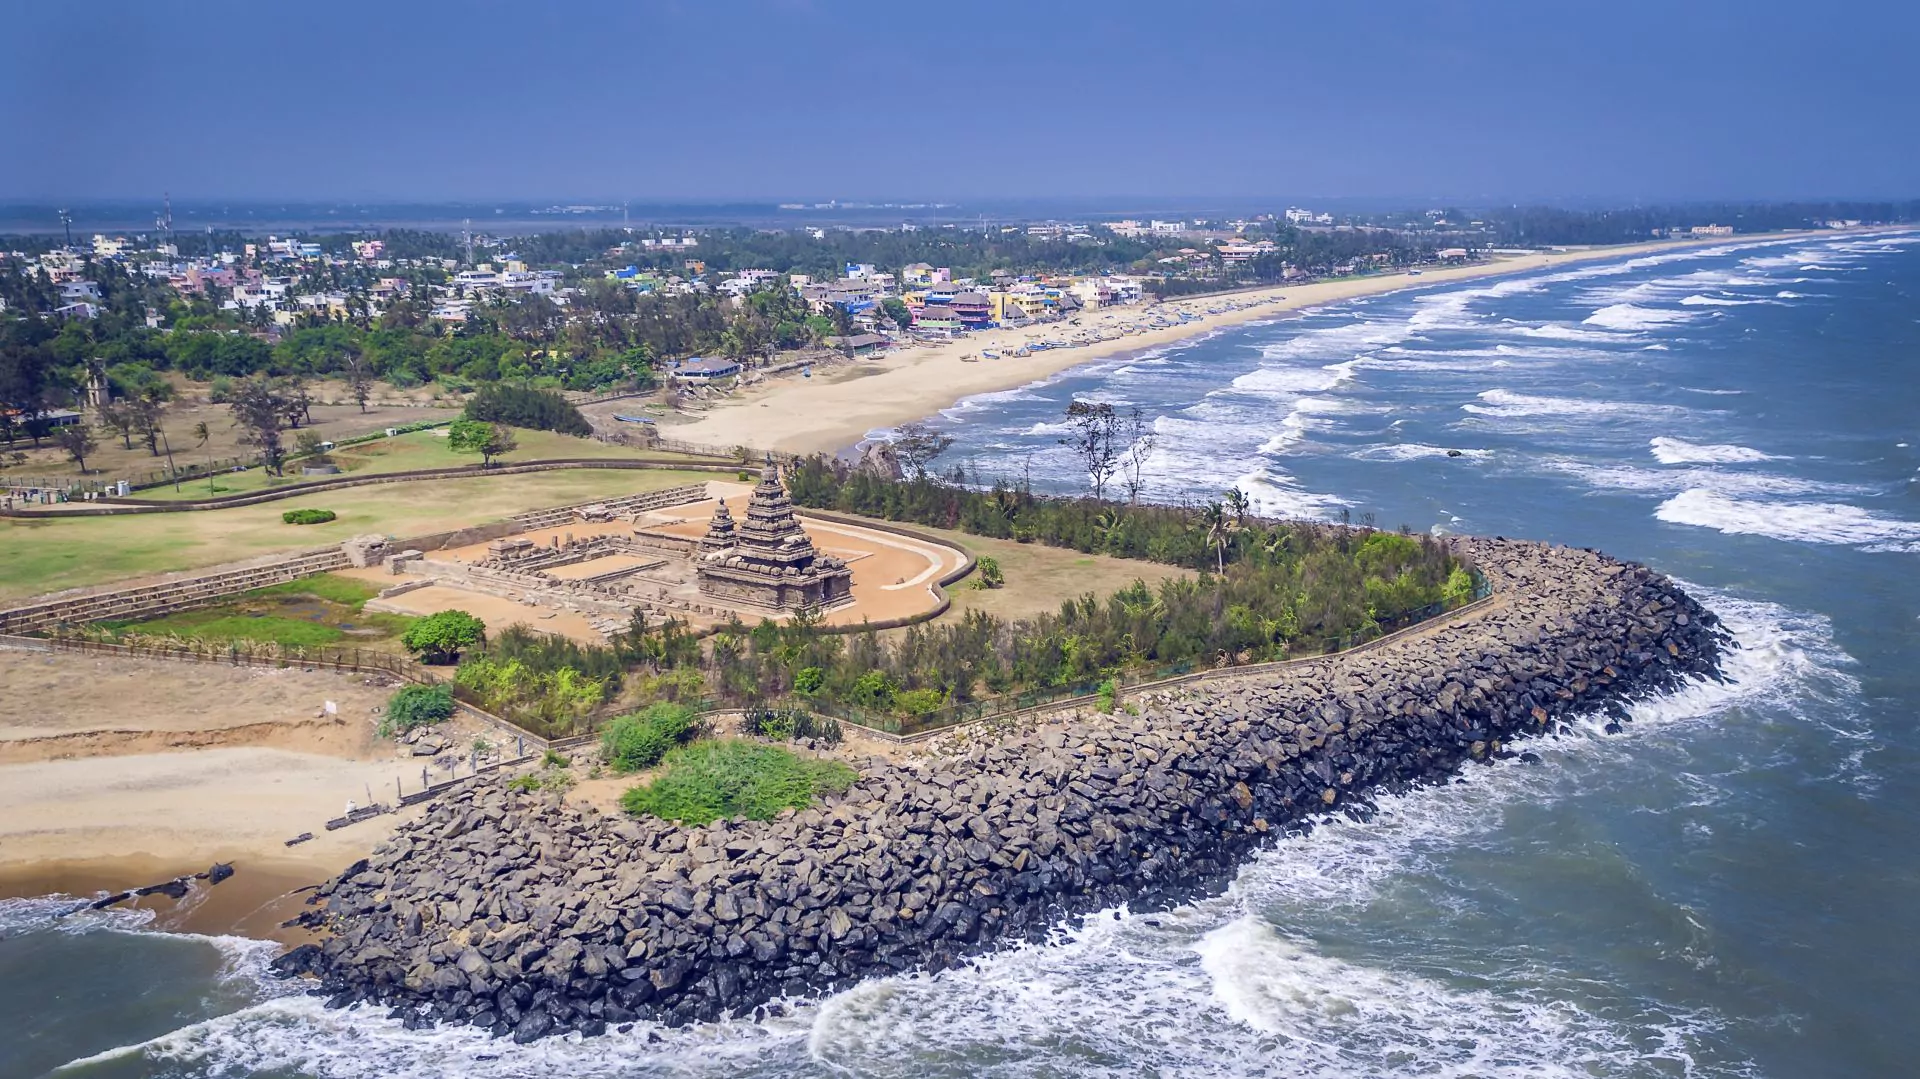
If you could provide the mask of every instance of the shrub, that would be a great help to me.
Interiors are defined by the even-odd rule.
[[[980,556],[977,560],[979,575],[977,582],[978,587],[990,589],[1001,587],[1004,583],[1004,577],[1003,572],[996,558],[989,556]]]
[[[327,523],[336,519],[336,512],[329,510],[308,508],[283,511],[282,518],[284,523],[295,525],[306,525]]]
[[[429,663],[447,663],[456,660],[462,650],[482,644],[485,638],[485,623],[464,611],[448,610],[418,619],[402,636],[402,645]]]
[[[639,712],[618,718],[609,723],[602,735],[602,759],[618,773],[627,773],[650,767],[658,762],[672,749],[689,738],[697,727],[697,715],[690,706],[669,702],[658,702]]]
[[[1096,707],[1101,713],[1110,713],[1114,711],[1118,695],[1118,684],[1116,679],[1110,678],[1098,684]]]
[[[928,688],[899,691],[893,698],[893,706],[904,715],[913,716],[923,716],[931,714],[947,703],[945,695],[940,690]]]
[[[380,737],[387,737],[444,721],[454,715],[455,703],[450,690],[444,685],[407,685],[394,693],[387,704],[386,712],[379,726]]]
[[[592,435],[592,427],[578,410],[560,394],[552,391],[523,388],[500,383],[489,383],[481,387],[465,407],[465,417],[470,420],[502,424],[525,429],[547,430],[580,437]]]
[[[780,741],[814,739],[833,745],[843,740],[843,733],[837,721],[830,717],[819,717],[804,708],[793,707],[777,709],[769,708],[751,709],[745,712],[740,727],[743,734]]]
[[[666,771],[651,782],[630,789],[622,797],[622,807],[631,814],[653,816],[690,825],[703,825],[722,818],[770,819],[786,808],[804,809],[819,794],[845,792],[857,778],[857,773],[841,762],[803,758],[781,747],[741,741],[706,741],[673,750],[665,759]]]

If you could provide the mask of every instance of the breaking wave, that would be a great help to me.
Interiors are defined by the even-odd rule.
[[[1710,528],[1728,534],[1755,535],[1790,542],[1856,546],[1872,552],[1920,553],[1920,522],[1898,519],[1845,503],[1778,502],[1742,500],[1708,488],[1690,488],[1663,502],[1654,512],[1657,519],[1671,523]]]
[[[1663,464],[1691,464],[1738,463],[1780,460],[1784,458],[1747,447],[1727,444],[1705,445],[1692,443],[1676,438],[1662,436],[1651,439],[1650,446],[1653,456]]]

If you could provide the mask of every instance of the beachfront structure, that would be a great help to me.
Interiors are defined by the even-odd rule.
[[[936,286],[928,290],[925,300],[926,307],[938,308],[951,313],[951,317],[958,321],[963,329],[972,330],[988,328],[994,320],[992,303],[989,293],[978,291],[959,289],[952,286]]]
[[[819,553],[796,519],[772,461],[767,463],[750,497],[743,521],[735,522],[723,500],[717,507],[701,543],[697,573],[699,591],[724,603],[769,611],[791,611],[808,608],[825,611],[852,602],[851,571],[843,560]]]
[[[694,357],[676,364],[669,373],[675,380],[688,383],[703,384],[720,379],[738,376],[742,369],[739,361],[718,357],[706,358]]]
[[[1265,240],[1250,242],[1240,236],[1227,240],[1219,241],[1215,246],[1223,262],[1245,262],[1262,255],[1271,253],[1277,248],[1271,241]]]

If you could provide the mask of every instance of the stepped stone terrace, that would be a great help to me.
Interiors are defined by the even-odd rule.
[[[955,548],[870,527],[796,514],[771,466],[754,486],[716,481],[653,498],[575,509],[566,520],[435,551],[384,551],[375,564],[342,572],[387,586],[368,609],[420,615],[450,608],[466,610],[498,628],[514,623],[596,644],[624,629],[636,607],[655,622],[674,616],[702,629],[737,617],[751,624],[766,616],[781,620],[805,606],[823,610],[827,625],[877,623],[931,611],[938,606],[937,579],[960,567],[967,557]]]

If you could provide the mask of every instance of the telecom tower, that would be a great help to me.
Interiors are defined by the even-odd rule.
[[[57,211],[59,218],[62,223],[65,234],[65,248],[72,249],[71,226],[72,216],[70,210],[62,208]]]
[[[473,237],[470,218],[463,219],[463,238],[466,254],[466,262],[470,268],[474,263],[473,252]]]
[[[164,233],[164,242],[169,245],[173,244],[173,218],[170,201],[170,193],[163,193],[163,214],[155,220],[155,225]]]

